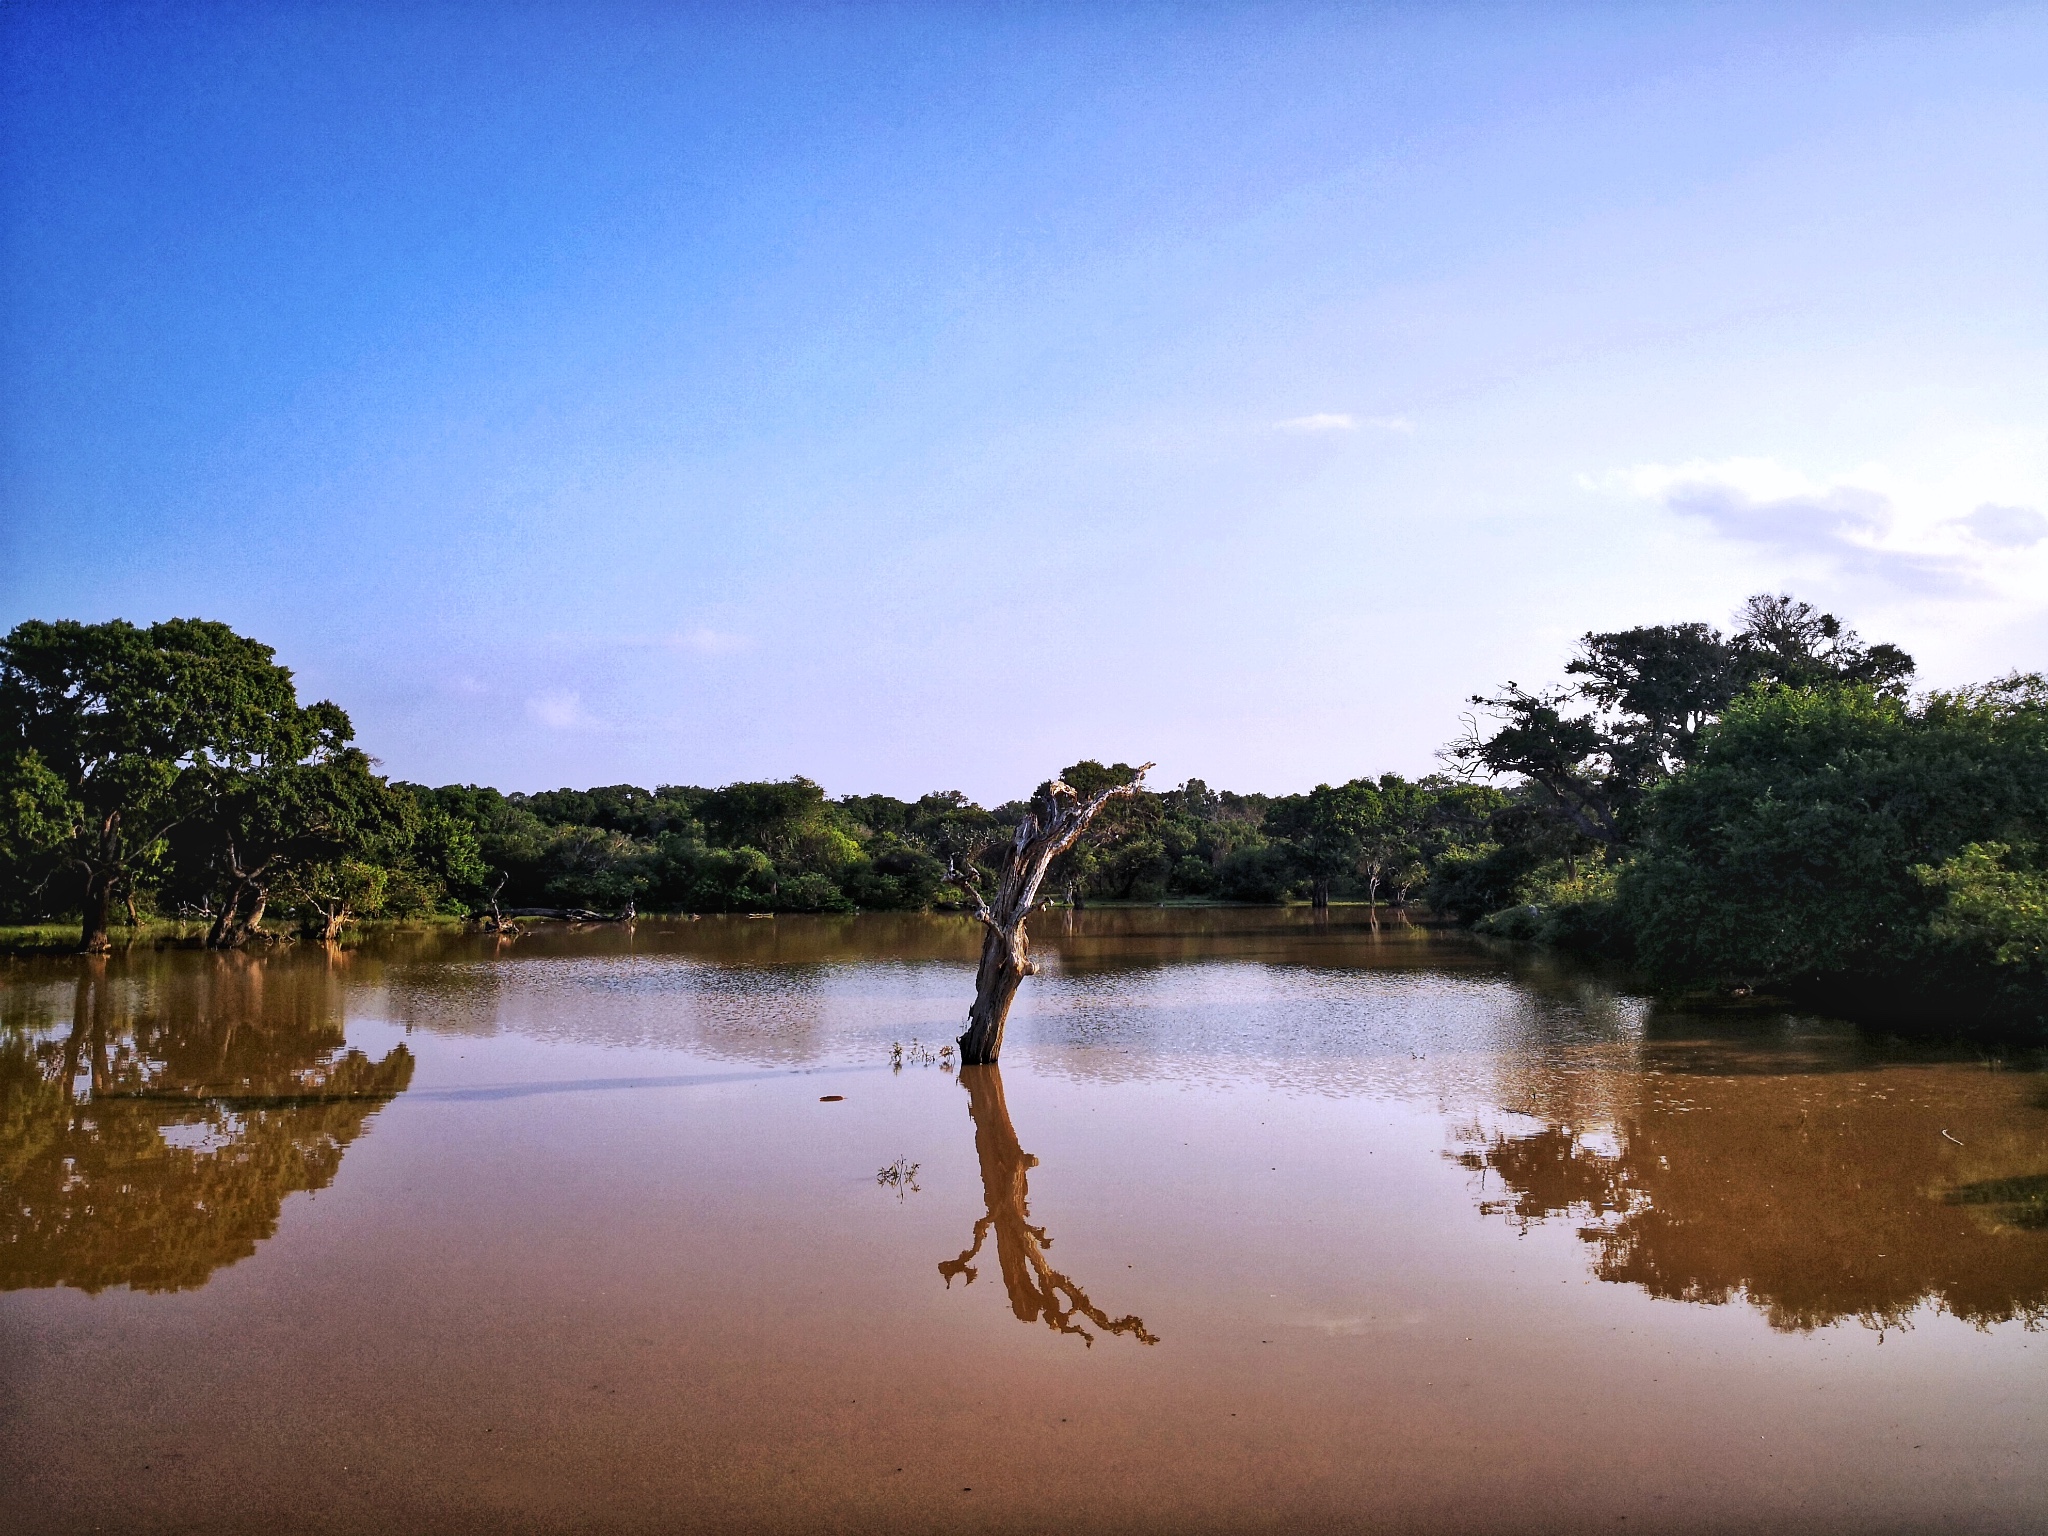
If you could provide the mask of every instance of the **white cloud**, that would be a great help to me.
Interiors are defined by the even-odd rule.
[[[555,691],[529,698],[526,703],[527,714],[534,722],[558,731],[589,730],[600,723],[584,710],[579,693],[567,691]]]
[[[1411,434],[1416,430],[1413,421],[1402,414],[1367,418],[1366,425],[1379,430],[1406,435]]]
[[[1956,536],[1957,520],[1931,516],[1926,496],[1904,497],[1881,471],[1871,470],[1820,481],[1770,459],[1733,459],[1717,462],[1693,461],[1673,466],[1649,464],[1581,480],[1587,487],[1612,489],[1702,523],[1724,537],[1788,555],[1810,557],[1842,575],[1867,578],[1922,595],[1958,595],[1983,589],[1982,555]],[[2010,534],[2019,524],[1987,518],[1984,527]]]

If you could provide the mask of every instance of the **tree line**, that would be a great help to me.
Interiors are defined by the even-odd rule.
[[[488,905],[684,912],[835,912],[926,909],[958,902],[948,872],[986,858],[1030,810],[1029,798],[986,809],[954,790],[906,800],[884,795],[831,796],[808,778],[713,787],[621,785],[520,794],[474,785],[425,786],[386,779],[357,744],[347,712],[327,700],[305,705],[271,649],[212,621],[174,620],[152,625],[25,622],[0,642],[0,918],[18,922],[77,917],[86,949],[103,947],[120,920],[202,919],[209,945],[236,948],[277,927],[328,940],[362,918],[476,914]],[[1118,801],[1054,871],[1053,890],[1070,901],[1409,899],[1444,852],[1479,840],[1504,793],[1440,776],[1417,783],[1386,775],[1288,797],[1214,791],[1200,780]],[[1132,778],[1131,766],[1084,761],[1065,768],[1063,779],[1083,796]]]
[[[1728,632],[1694,621],[1583,636],[1557,684],[1475,696],[1465,733],[1441,752],[1445,771],[1413,779],[1389,773],[1284,796],[1214,790],[1200,779],[1115,800],[1053,870],[1048,888],[1068,901],[1409,902],[1482,931],[1629,961],[1670,984],[1829,991],[1917,1005],[1947,999],[2039,1016],[2048,978],[2048,682],[2021,673],[1975,688],[1912,694],[1913,659],[1790,597],[1759,595]],[[519,906],[685,912],[835,912],[944,908],[959,899],[948,874],[987,864],[1033,800],[982,808],[960,793],[830,796],[812,780],[519,792],[391,781],[356,743],[347,713],[327,700],[304,705],[271,649],[216,622],[177,619],[153,625],[26,621],[0,640],[0,921],[77,919],[85,948],[105,947],[120,920],[197,919],[209,944],[232,948],[282,930],[333,941],[353,922]],[[1081,761],[1058,776],[1081,797],[1131,778],[1129,765]]]

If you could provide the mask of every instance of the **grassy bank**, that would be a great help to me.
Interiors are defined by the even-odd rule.
[[[50,954],[73,953],[79,949],[81,934],[80,922],[73,920],[21,925],[0,925],[0,954]],[[109,929],[109,940],[115,949],[138,947],[166,947],[202,941],[208,926],[202,921],[148,921],[138,926],[115,926]]]
[[[21,925],[0,925],[0,955],[36,955],[71,954],[79,951],[81,929],[78,920]],[[203,944],[210,924],[202,920],[148,921],[138,926],[115,925],[108,930],[111,949],[194,947]],[[455,916],[425,915],[398,920],[354,922],[343,932],[341,943],[349,946],[375,934],[402,929],[458,927],[466,920]],[[266,930],[266,937],[275,942],[301,942],[299,936],[289,930]]]

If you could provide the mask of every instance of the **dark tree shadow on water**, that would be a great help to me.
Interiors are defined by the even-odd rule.
[[[1028,1171],[1038,1160],[1022,1150],[1007,1110],[999,1067],[991,1065],[963,1067],[959,1078],[967,1089],[988,1213],[974,1224],[972,1245],[953,1260],[941,1262],[938,1267],[948,1286],[957,1275],[970,1285],[979,1273],[974,1264],[992,1230],[996,1237],[997,1257],[1013,1312],[1023,1322],[1041,1321],[1059,1333],[1079,1335],[1091,1348],[1095,1336],[1081,1323],[1082,1318],[1107,1334],[1129,1334],[1148,1346],[1159,1342],[1135,1314],[1111,1320],[1077,1284],[1051,1266],[1045,1252],[1053,1242],[1042,1227],[1029,1224]]]

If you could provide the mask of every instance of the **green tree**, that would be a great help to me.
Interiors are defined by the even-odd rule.
[[[318,740],[347,740],[348,718],[331,703],[300,708],[289,670],[275,663],[271,649],[213,622],[180,618],[141,628],[120,620],[99,624],[25,621],[0,640],[0,811],[9,820],[4,838],[11,863],[35,871],[39,891],[61,881],[82,912],[81,944],[87,951],[106,948],[112,902],[157,868],[173,830],[208,804],[236,774],[302,759]]]
[[[409,856],[418,813],[417,800],[375,774],[367,755],[327,734],[315,744],[309,761],[272,763],[227,776],[174,835],[179,888],[202,891],[215,918],[208,936],[209,947],[238,948],[258,933],[274,891],[326,906],[333,921],[321,927],[332,938],[350,913],[348,895],[381,897],[389,869]]]
[[[2014,987],[2039,986],[2048,979],[2048,872],[2013,866],[2022,856],[2007,844],[1971,843],[1939,866],[1915,866],[1914,875],[1944,897],[1929,926],[1933,937],[1982,963],[2001,968]]]
[[[1530,690],[1510,681],[1496,696],[1474,696],[1470,702],[1495,723],[1489,728],[1473,718],[1465,736],[1446,749],[1445,757],[1468,777],[1517,779],[1529,787],[1532,804],[1593,845],[1613,849],[1633,839],[1636,813],[1649,790],[1697,759],[1703,731],[1743,691],[1761,682],[1790,686],[1861,684],[1894,695],[1915,668],[1911,657],[1893,645],[1867,645],[1837,618],[1785,595],[1758,594],[1738,614],[1742,626],[1731,638],[1700,622],[1586,634],[1565,669],[1578,683]]]
[[[1335,882],[1361,872],[1361,861],[1370,857],[1375,872],[1367,878],[1375,883],[1385,864],[1387,845],[1377,839],[1386,817],[1378,787],[1362,778],[1339,786],[1317,785],[1309,794],[1283,797],[1273,803],[1266,816],[1266,829],[1285,840],[1299,868],[1310,883],[1312,905],[1327,908]]]
[[[1427,791],[1397,774],[1383,774],[1365,805],[1359,833],[1358,873],[1365,879],[1368,902],[1376,906],[1382,883],[1397,886],[1399,904],[1406,905],[1406,894],[1425,874],[1421,861],[1422,841],[1430,810]]]
[[[1705,736],[1699,760],[1652,796],[1642,848],[1622,872],[1616,896],[1643,960],[1662,976],[1796,987],[1818,985],[1878,1007],[2004,984],[1987,970],[2006,943],[2008,961],[2025,960],[2026,909],[2048,838],[2048,682],[2017,675],[1981,688],[1936,694],[1917,706],[1868,685],[1757,689],[1741,698]],[[2044,1006],[2037,987],[2025,1007]]]

